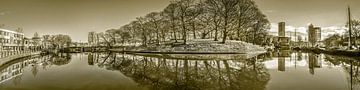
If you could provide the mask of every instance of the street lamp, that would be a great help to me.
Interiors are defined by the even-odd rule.
[[[352,48],[353,44],[352,35],[352,28],[351,17],[351,13],[350,6],[348,6],[348,22],[349,36],[349,48],[350,50],[354,49]]]

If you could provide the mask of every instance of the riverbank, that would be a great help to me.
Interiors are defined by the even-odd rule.
[[[352,50],[328,50],[316,48],[300,48],[296,50],[298,50],[308,52],[318,53],[322,53],[331,55],[342,56],[352,57],[356,57],[360,56],[360,51]]]
[[[163,57],[171,59],[197,60],[234,60],[247,59],[260,54],[265,53],[266,53],[266,50],[262,47],[248,43],[240,41],[229,40],[225,43],[223,44],[219,41],[215,41],[208,39],[198,39],[194,40],[191,40],[187,42],[187,44],[174,45],[172,44],[166,44],[154,46],[142,47],[134,47],[130,49],[129,48],[125,49],[110,49],[110,51],[114,52],[132,54],[144,56]]]
[[[172,44],[152,45],[145,47],[138,47],[130,49],[111,49],[111,51],[118,52],[137,53],[149,53],[168,54],[244,54],[263,53],[267,51],[262,47],[248,43],[240,41],[229,40],[227,41],[223,44],[219,41],[214,41],[210,39],[196,39],[194,40],[190,40],[185,44],[176,45]]]
[[[40,53],[40,51],[36,52],[34,52],[24,53],[16,55],[10,56],[4,58],[0,58],[0,66],[1,66],[12,61],[17,59],[31,56],[35,55],[39,55]]]

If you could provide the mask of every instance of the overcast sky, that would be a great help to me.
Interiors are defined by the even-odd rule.
[[[31,36],[37,31],[40,35],[49,34],[68,34],[72,37],[74,41],[87,41],[87,35],[89,31],[94,31],[101,32],[113,28],[118,28],[123,25],[128,23],[136,18],[136,17],[141,16],[153,11],[160,11],[167,6],[170,0],[0,0],[0,24],[5,24],[5,29],[15,29],[19,27],[23,28],[26,36]],[[328,32],[338,32],[346,21],[346,8],[348,3],[352,7],[353,17],[359,20],[360,16],[360,0],[255,0],[260,8],[268,17],[272,24],[272,32],[277,30],[276,24],[281,21],[285,21],[289,29],[299,28],[305,32],[306,27],[308,23],[312,23],[316,26],[321,26]]]
[[[317,26],[322,27],[322,34],[324,38],[330,34],[343,33],[345,24],[348,20],[347,11],[347,6],[350,5],[352,13],[352,19],[360,19],[360,0],[254,0],[258,3],[256,3],[263,12],[268,18],[272,24],[272,29],[269,31],[276,32],[278,28],[277,23],[280,22],[286,22],[286,31],[294,31],[295,28],[298,32],[306,33],[307,28],[308,24],[312,23],[313,25]]]
[[[113,28],[118,28],[122,25],[126,24],[131,21],[135,19],[136,17],[144,15],[152,11],[160,11],[167,6],[169,0],[0,0],[0,24],[6,24],[5,29],[15,29],[18,27],[22,27],[24,32],[27,36],[33,36],[33,33],[37,32],[41,35],[48,34],[69,34],[74,41],[87,41],[87,35],[89,31],[94,31],[101,32]]]

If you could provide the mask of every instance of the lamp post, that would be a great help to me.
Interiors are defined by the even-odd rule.
[[[352,37],[352,28],[351,17],[351,13],[350,6],[348,6],[348,21],[349,25],[348,23],[349,35],[349,49],[352,50],[353,48],[352,49],[353,44]]]

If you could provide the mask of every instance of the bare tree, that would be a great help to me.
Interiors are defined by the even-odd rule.
[[[165,8],[163,12],[165,19],[169,20],[170,22],[170,24],[171,30],[173,34],[173,38],[175,41],[176,43],[177,41],[177,32],[176,28],[177,30],[176,26],[177,20],[179,18],[175,17],[178,15],[174,12],[176,12],[176,7],[178,6],[174,3],[169,4],[166,8]]]
[[[119,33],[117,34],[109,34],[109,38],[114,38],[108,41],[116,44],[118,40],[114,39],[122,39],[118,42],[124,43],[124,41],[120,41],[126,39],[121,35],[125,35],[132,39],[128,42],[134,42],[141,41],[142,45],[146,46],[156,44],[160,44],[169,40],[175,39],[175,42],[178,42],[178,38],[182,38],[184,40],[183,44],[186,44],[189,35],[192,35],[193,39],[200,37],[202,39],[208,38],[212,38],[217,42],[219,37],[223,37],[221,43],[225,43],[226,39],[234,39],[241,40],[249,42],[254,39],[260,37],[266,37],[267,33],[266,30],[269,29],[269,22],[264,14],[262,14],[255,4],[255,2],[251,0],[184,0],[173,0],[162,12],[152,12],[148,14],[143,17],[139,17],[134,21],[117,29],[116,28],[116,32],[107,32],[110,33]],[[252,43],[261,44],[262,40],[260,39]]]
[[[352,28],[351,26],[352,30],[352,37],[354,38],[353,43],[356,44],[358,43],[356,41],[358,40],[356,39],[360,37],[360,20],[351,20],[351,22]],[[344,32],[348,34],[344,34],[347,36],[349,36],[349,33],[348,35],[349,31]],[[346,25],[346,27],[349,27],[349,22],[347,22]]]
[[[194,8],[195,4],[195,0],[178,0],[176,1],[175,2],[176,7],[175,10],[177,12],[175,12],[180,21],[181,24],[180,24],[182,32],[182,39],[184,40],[183,44],[186,44],[187,40],[187,33],[188,35],[187,31],[189,30],[187,27],[188,23],[191,22],[192,18],[197,17],[195,16],[199,15],[197,11],[192,11],[196,9]]]
[[[149,20],[147,21],[152,24],[149,25],[149,28],[154,30],[156,35],[155,34],[156,38],[156,44],[160,44],[160,40],[161,32],[159,32],[163,30],[161,30],[161,26],[162,22],[161,24],[162,17],[159,12],[152,12],[148,14],[144,17]]]
[[[255,15],[252,14],[248,12],[250,12],[256,8],[254,2],[255,1],[247,0],[240,0],[238,6],[237,4],[238,11],[237,11],[238,13],[236,17],[237,19],[236,38],[237,37],[236,39],[239,40],[243,39],[245,37],[243,37],[246,32],[245,31],[249,26],[250,22],[249,24],[249,19]]]
[[[233,23],[234,19],[234,15],[235,17],[237,13],[236,12],[237,10],[236,5],[240,2],[237,0],[208,0],[216,3],[219,5],[220,5],[220,10],[219,8],[220,12],[219,11],[220,15],[220,16],[223,20],[222,29],[223,27],[223,33],[222,42],[220,43],[225,43],[226,40],[228,35],[228,32],[231,27],[229,26],[232,21]]]

